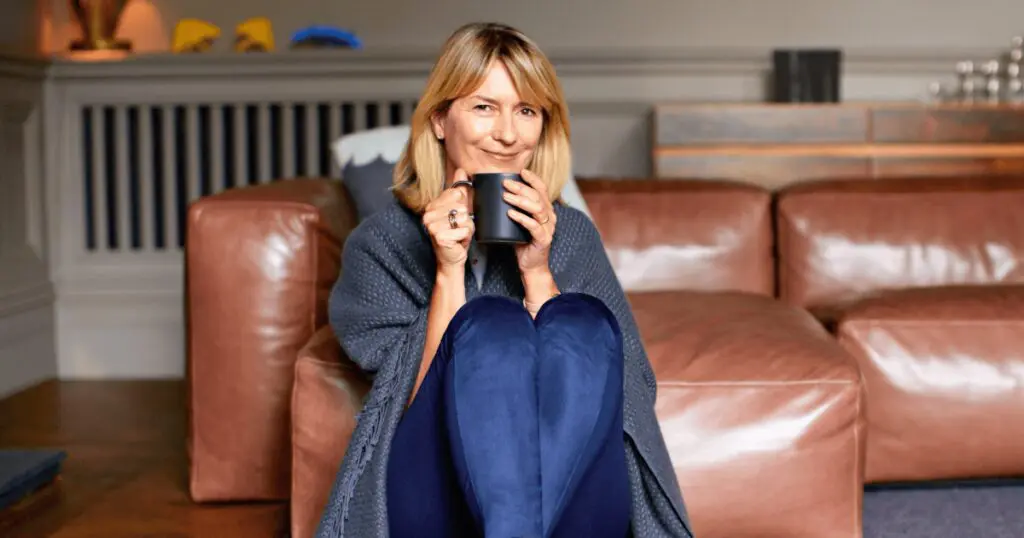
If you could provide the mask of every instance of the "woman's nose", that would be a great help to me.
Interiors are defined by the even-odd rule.
[[[511,115],[505,114],[501,114],[497,120],[492,135],[493,138],[505,144],[511,144],[515,142],[517,138],[517,132]]]

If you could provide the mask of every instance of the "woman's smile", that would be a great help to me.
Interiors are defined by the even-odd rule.
[[[490,158],[497,161],[504,162],[508,162],[515,161],[519,156],[519,152],[512,152],[508,153],[504,152],[496,152],[483,149],[482,148],[482,152]]]

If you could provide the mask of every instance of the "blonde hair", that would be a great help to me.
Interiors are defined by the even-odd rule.
[[[469,94],[481,86],[493,61],[501,61],[509,73],[518,93],[543,111],[542,134],[528,168],[545,181],[552,200],[558,199],[571,171],[570,130],[568,112],[561,87],[551,63],[535,43],[518,30],[505,25],[490,23],[472,23],[459,28],[448,39],[428,78],[425,89],[412,116],[410,137],[393,173],[393,191],[401,203],[419,213],[444,190],[445,182],[445,148],[433,133],[431,121],[435,114],[446,112],[453,101]]]

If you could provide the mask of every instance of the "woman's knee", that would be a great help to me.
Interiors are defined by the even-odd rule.
[[[568,316],[577,317],[584,321],[599,325],[604,322],[609,325],[608,329],[618,331],[618,326],[614,315],[602,300],[588,294],[576,292],[561,294],[547,301],[538,313],[537,317],[539,320],[549,316],[563,317]]]
[[[622,343],[621,331],[617,319],[603,301],[590,295],[581,293],[566,293],[553,298],[546,303],[537,314],[536,324],[542,331],[544,326],[551,325],[557,325],[560,330],[565,330],[587,336],[588,340],[607,343],[615,347],[621,347]]]
[[[451,345],[458,346],[480,341],[497,344],[513,339],[525,339],[533,341],[534,326],[533,321],[521,303],[509,298],[497,296],[482,296],[469,301],[458,310],[447,328],[446,335]]]

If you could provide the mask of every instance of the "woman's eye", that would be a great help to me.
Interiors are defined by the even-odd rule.
[[[522,111],[525,115],[530,116],[534,116],[536,115],[536,111],[534,109],[530,108],[523,108]]]
[[[479,104],[474,108],[477,110],[484,111],[488,111],[491,109],[491,105],[485,104]]]

